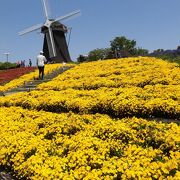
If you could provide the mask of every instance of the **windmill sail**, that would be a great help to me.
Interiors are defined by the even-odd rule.
[[[47,1],[46,0],[42,0],[44,8],[45,15],[46,19],[49,19],[48,9],[47,5]]]
[[[48,29],[50,39],[50,43],[52,48],[52,56],[50,57],[56,57],[57,53],[56,55],[56,50],[54,40],[54,36],[52,30],[52,29],[50,26]]]
[[[74,16],[75,18],[76,15],[80,15],[80,10],[76,11],[75,11],[68,14],[64,16],[61,16],[55,19],[54,21],[62,21],[70,18]]]
[[[50,58],[54,57],[53,49],[52,44],[51,42],[49,33],[47,33],[49,32],[45,33],[45,38],[47,42],[47,45],[49,53],[47,54],[49,54],[48,57]]]
[[[31,32],[34,31],[35,31],[41,28],[43,25],[42,23],[35,25],[28,28],[18,33],[20,36]]]

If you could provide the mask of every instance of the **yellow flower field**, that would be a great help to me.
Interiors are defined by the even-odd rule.
[[[7,167],[13,171],[18,179],[49,180],[69,179],[72,180],[83,179],[87,180],[98,179],[115,180],[121,179],[125,180],[140,179],[154,179],[180,180],[180,128],[179,124],[173,123],[166,123],[154,121],[148,121],[158,118],[165,119],[169,119],[179,122],[180,118],[180,70],[178,65],[174,63],[169,63],[159,59],[148,57],[136,57],[132,58],[117,59],[85,63],[76,66],[67,71],[48,82],[39,85],[36,91],[15,94],[3,97],[0,97],[0,166]]]
[[[152,117],[152,116],[178,119],[180,115],[180,70],[177,64],[172,64],[158,59],[146,57],[138,57],[136,58],[126,58],[118,60],[111,60],[80,64],[72,69],[55,78],[50,82],[39,85],[39,91],[33,91],[29,93],[18,94],[4,98],[0,98],[0,105],[10,106],[14,105],[32,109],[44,110],[54,112],[71,111],[81,113],[105,113],[111,116],[122,117],[132,116],[143,117]]]
[[[70,89],[59,91],[55,91],[51,90],[47,91],[35,91],[23,93],[16,94],[6,97],[0,98],[0,105],[11,106],[21,106],[25,108],[49,111],[52,112],[63,112],[72,111],[76,113],[104,113],[108,114],[112,116],[121,117],[133,116],[144,117],[149,117],[153,116],[160,117],[172,118],[177,119],[180,115],[180,108],[179,99],[177,96],[180,90],[176,89],[172,92],[170,87],[157,86],[151,87],[147,87],[143,89],[138,87],[124,88],[101,88],[97,90],[78,90]],[[162,95],[158,94],[162,91]]]
[[[165,85],[175,85],[173,86],[179,85],[180,79],[180,70],[178,64],[173,63],[169,63],[160,59],[149,57],[138,57],[134,58],[126,58],[114,60],[99,61],[86,63],[81,64],[54,79],[50,82],[40,85],[39,88],[41,90],[61,90],[69,88],[78,89],[86,89],[88,90],[93,89],[97,89],[101,87],[107,87],[114,88],[134,86],[139,87],[144,87],[147,85],[154,85],[158,84]]]
[[[14,107],[0,109],[1,122],[0,161],[0,165],[10,166],[15,170],[17,177],[27,177],[31,179],[112,179],[166,179],[179,179],[180,154],[179,150],[180,140],[180,127],[173,123],[169,124],[157,123],[152,121],[148,122],[147,120],[134,118],[116,119],[112,119],[106,115],[94,114],[96,115],[79,115],[71,113],[58,114],[40,111],[42,112],[26,110]]]

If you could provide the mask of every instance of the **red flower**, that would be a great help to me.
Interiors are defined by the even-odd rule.
[[[36,68],[37,67],[22,67],[20,68],[12,69],[1,71],[0,72],[0,84],[3,84],[8,82],[21,76],[30,72],[34,71]]]

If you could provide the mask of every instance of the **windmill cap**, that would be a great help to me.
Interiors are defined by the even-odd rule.
[[[43,54],[45,52],[41,51],[40,50],[40,54]]]

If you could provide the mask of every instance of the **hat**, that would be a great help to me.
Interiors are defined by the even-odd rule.
[[[43,54],[43,51],[40,51],[40,54]]]

